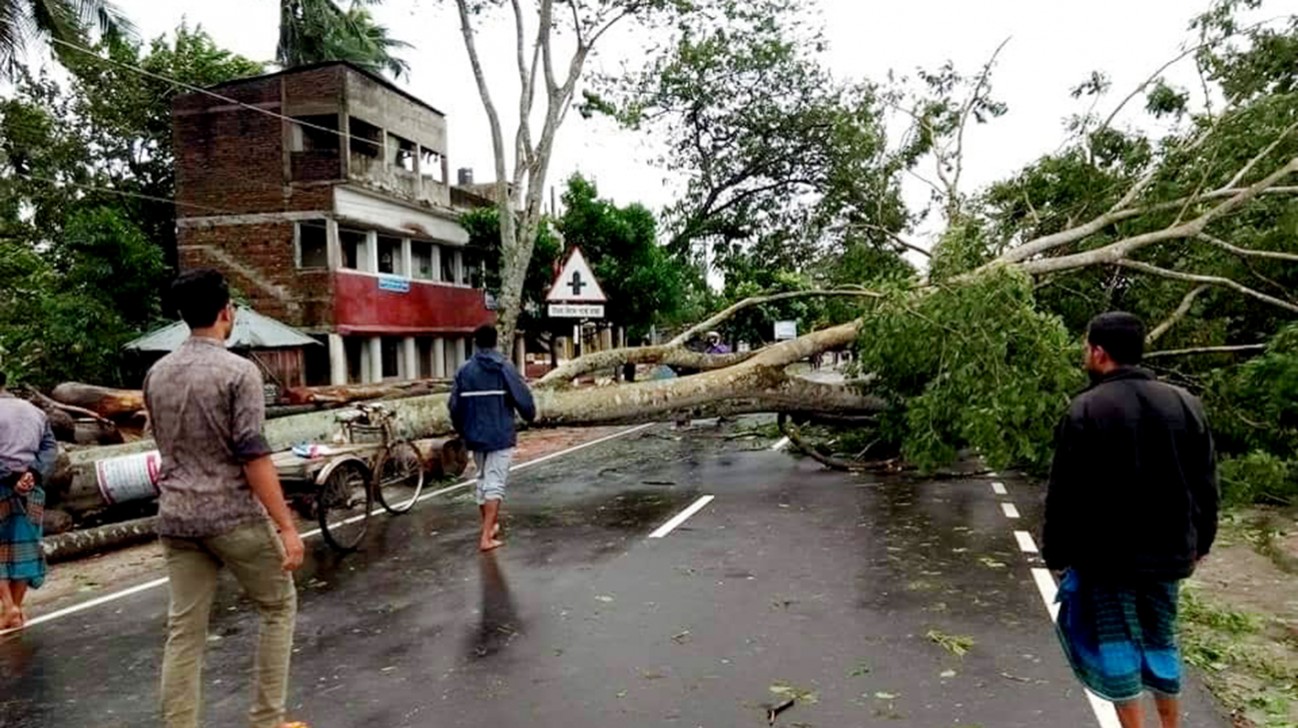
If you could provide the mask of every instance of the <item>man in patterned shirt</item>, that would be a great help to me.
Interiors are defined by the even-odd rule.
[[[201,672],[210,612],[220,568],[228,568],[260,611],[261,626],[254,673],[255,697],[249,720],[252,728],[283,728],[289,668],[296,612],[296,590],[290,573],[301,565],[304,550],[263,437],[264,397],[262,375],[253,363],[227,351],[224,344],[233,330],[234,313],[226,280],[215,270],[194,270],[183,275],[173,284],[174,299],[191,331],[191,338],[152,367],[144,384],[146,403],[162,459],[158,525],[170,579],[170,603],[162,679],[162,706],[166,728],[198,728],[201,712]]]

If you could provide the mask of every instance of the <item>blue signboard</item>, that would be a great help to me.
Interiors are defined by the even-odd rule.
[[[380,276],[378,279],[378,290],[396,293],[408,293],[410,290],[410,281],[404,278],[392,276]]]

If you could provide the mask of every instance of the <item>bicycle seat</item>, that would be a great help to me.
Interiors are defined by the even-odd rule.
[[[335,418],[337,422],[344,423],[353,423],[367,418],[366,412],[355,410],[349,410],[341,413],[337,414]]]

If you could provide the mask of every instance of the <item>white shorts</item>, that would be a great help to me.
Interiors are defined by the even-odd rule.
[[[508,473],[512,460],[513,448],[489,452],[474,452],[473,456],[478,472],[475,495],[477,504],[482,505],[491,500],[503,501]]]

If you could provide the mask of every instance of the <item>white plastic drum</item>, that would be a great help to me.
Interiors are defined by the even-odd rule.
[[[148,452],[96,461],[96,470],[98,486],[102,496],[109,505],[130,501],[156,498],[159,494],[158,483],[161,465],[159,451]]]

